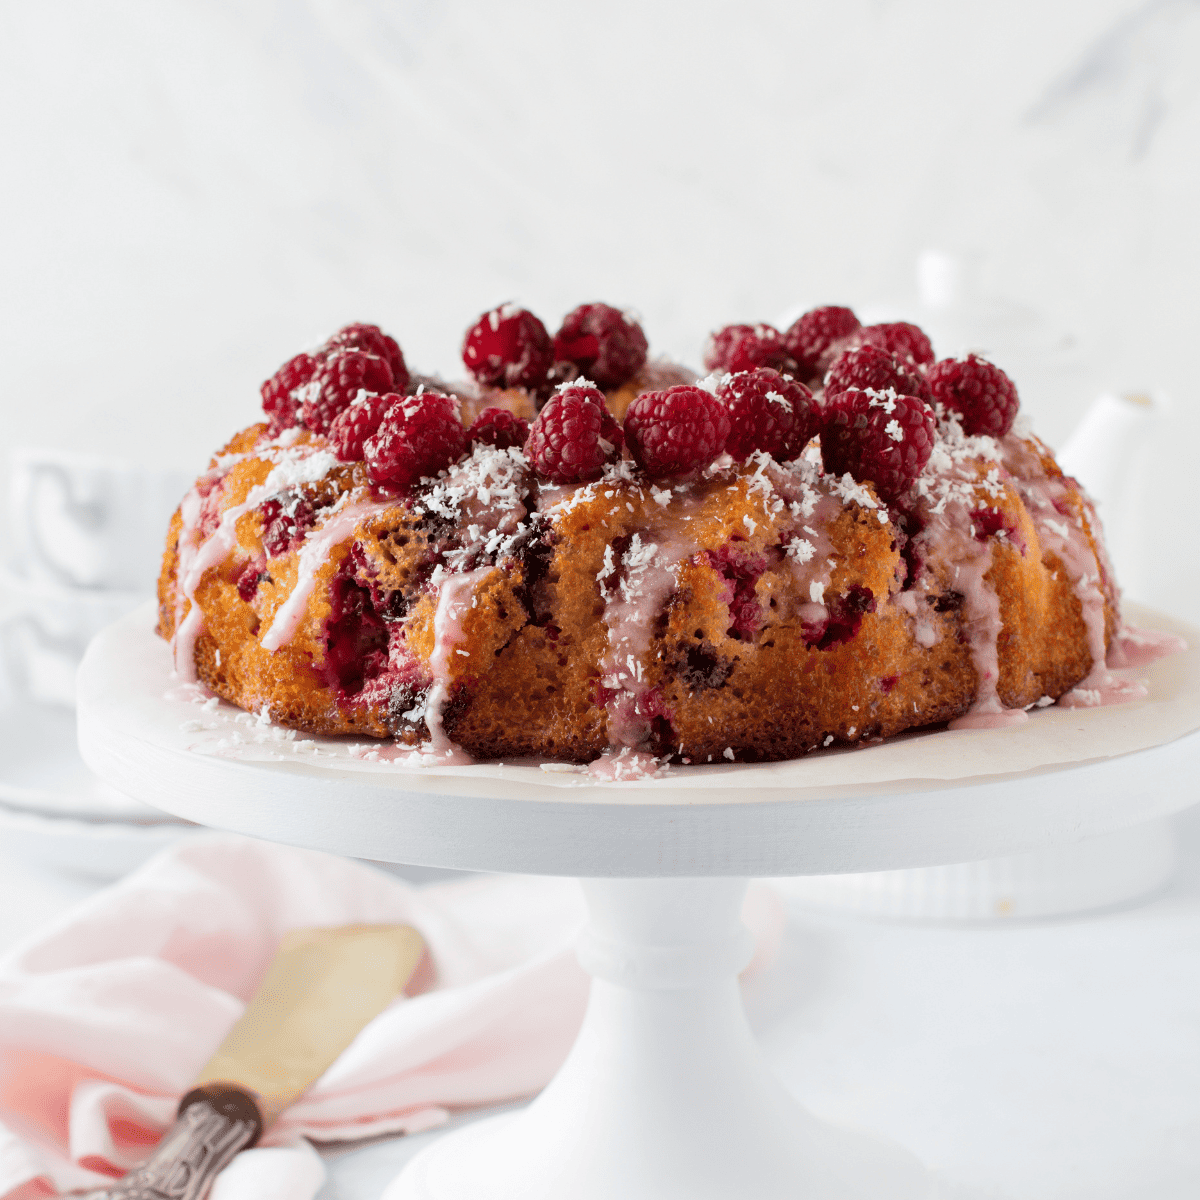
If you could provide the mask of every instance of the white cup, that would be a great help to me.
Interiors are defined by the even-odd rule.
[[[15,566],[24,577],[74,588],[127,590],[148,594],[154,589],[169,519],[194,478],[180,469],[141,466],[57,449],[22,447],[10,451],[10,525],[15,545]]]
[[[75,674],[89,642],[101,630],[144,602],[148,593],[121,590],[70,588],[0,568],[0,699],[16,700],[73,707],[75,702]]]

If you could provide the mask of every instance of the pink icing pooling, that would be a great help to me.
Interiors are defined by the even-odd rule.
[[[947,727],[952,730],[969,729],[978,729],[991,730],[1007,728],[1022,724],[1028,720],[1028,713],[1023,709],[1005,709],[997,700],[998,708],[983,711],[974,707],[964,715],[949,722]]]
[[[326,562],[333,547],[348,539],[359,525],[394,505],[394,501],[364,501],[345,506],[327,519],[320,529],[310,533],[299,551],[297,581],[289,596],[276,612],[270,626],[261,639],[263,648],[273,652],[290,643],[303,617],[315,584],[317,571]]]
[[[1123,624],[1110,644],[1107,656],[1107,667],[1112,668],[1122,668],[1143,666],[1175,653],[1187,650],[1187,642],[1182,638],[1170,633],[1141,629]]]
[[[666,768],[652,754],[626,746],[619,748],[611,747],[587,767],[588,776],[598,781],[611,782],[622,782],[654,777]]]

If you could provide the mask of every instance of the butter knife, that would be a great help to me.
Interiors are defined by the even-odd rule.
[[[328,1069],[364,1026],[387,1007],[412,979],[426,951],[418,931],[403,925],[351,925],[342,927],[295,930],[285,935],[263,981],[244,1012],[181,1101],[176,1121],[147,1160],[110,1187],[85,1193],[86,1200],[204,1200],[217,1174],[242,1150],[253,1146],[279,1115]]]

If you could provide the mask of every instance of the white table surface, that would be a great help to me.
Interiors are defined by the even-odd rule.
[[[1181,866],[1175,881],[1160,897],[1135,907],[1082,919],[965,927],[887,925],[813,914],[791,904],[788,934],[776,963],[745,986],[749,1017],[772,1064],[795,1094],[816,1113],[887,1134],[916,1152],[950,1184],[993,1200],[1192,1200],[1200,1193],[1200,810],[1176,818],[1181,837]],[[13,861],[0,846],[0,951],[97,889],[97,884]],[[330,1176],[319,1200],[375,1200],[386,1182],[438,1132],[328,1153]]]

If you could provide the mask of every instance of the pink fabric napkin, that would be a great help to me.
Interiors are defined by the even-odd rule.
[[[582,1020],[589,980],[575,959],[572,941],[586,914],[581,893],[572,879],[484,876],[418,888],[348,859],[214,834],[183,842],[67,914],[0,960],[0,1200],[28,1200],[106,1184],[143,1159],[172,1122],[177,1103],[252,995],[285,930],[359,922],[408,922],[420,929],[431,951],[436,977],[427,990],[398,1000],[367,1026],[327,1073],[270,1129],[261,1146],[241,1154],[217,1181],[212,1200],[310,1200],[326,1175],[311,1141],[340,1141],[427,1129],[445,1120],[453,1108],[502,1102],[532,1094],[544,1086],[564,1059]],[[755,967],[773,953],[782,932],[782,912],[772,892],[752,886],[744,913],[757,942]]]

